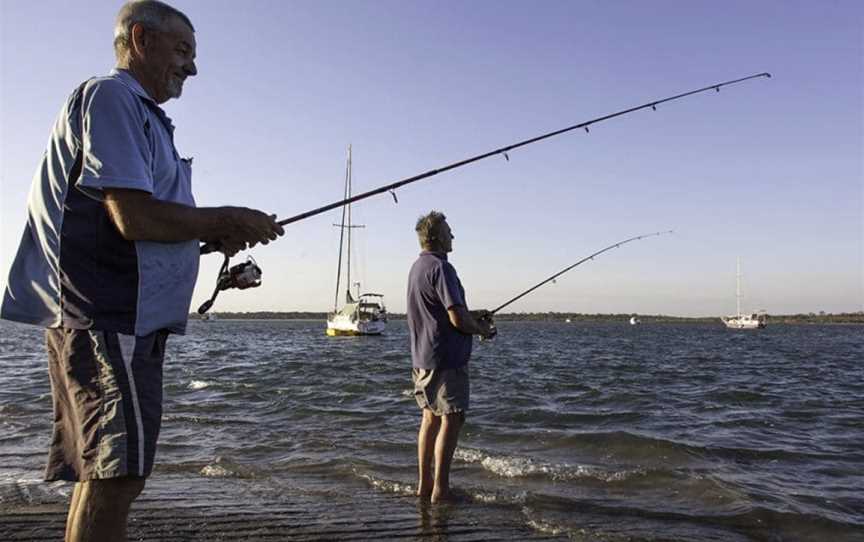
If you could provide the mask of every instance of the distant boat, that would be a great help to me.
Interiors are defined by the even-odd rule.
[[[213,313],[208,313],[204,314],[201,318],[202,321],[213,321],[217,320],[217,316]]]
[[[636,325],[641,324],[641,320],[636,316],[635,315],[631,317],[629,322],[631,326],[632,325]]]
[[[385,331],[387,319],[386,309],[383,305],[383,294],[368,293],[360,294],[355,298],[348,291],[346,302],[342,309],[328,315],[326,334],[330,336],[351,335],[380,335]]]
[[[742,314],[741,307],[741,265],[740,258],[737,258],[737,265],[736,302],[737,310],[737,314],[732,316],[721,317],[721,321],[730,329],[757,329],[766,327],[767,323],[767,315],[764,311],[760,311]]]
[[[334,303],[334,311],[328,314],[326,332],[327,336],[354,335],[379,335],[385,331],[387,316],[382,294],[370,293],[361,293],[359,281],[354,283],[357,289],[356,297],[351,294],[351,237],[352,229],[364,227],[363,225],[351,225],[351,204],[343,206],[342,220],[340,225],[335,225],[341,228],[338,265],[337,272],[336,297]],[[346,256],[346,277],[345,304],[341,309],[338,308],[342,267],[342,256],[344,252]],[[351,148],[349,144],[346,170],[345,199],[349,199],[351,195]]]
[[[565,321],[567,323],[571,323],[571,318],[566,318]]]

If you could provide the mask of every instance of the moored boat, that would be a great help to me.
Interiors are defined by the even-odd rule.
[[[360,282],[353,283],[357,288],[356,297],[351,292],[351,239],[352,229],[365,227],[361,225],[354,225],[351,221],[351,204],[343,206],[341,225],[334,225],[341,228],[338,265],[337,269],[336,294],[333,311],[328,314],[326,332],[327,336],[360,335],[381,335],[386,328],[387,314],[382,294],[360,292]],[[341,288],[342,260],[343,252],[346,257],[346,280],[345,303],[341,310],[338,306]],[[351,196],[351,147],[349,144],[344,198],[348,200]]]
[[[720,318],[727,327],[731,329],[758,329],[766,327],[767,323],[767,315],[765,311],[759,311],[742,314],[741,307],[741,301],[742,297],[741,288],[741,265],[740,258],[737,259],[736,293],[736,298],[737,314]]]

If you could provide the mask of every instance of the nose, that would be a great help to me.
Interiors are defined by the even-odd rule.
[[[184,65],[184,70],[187,74],[189,76],[193,76],[197,75],[197,68],[194,61],[190,61],[185,67]]]

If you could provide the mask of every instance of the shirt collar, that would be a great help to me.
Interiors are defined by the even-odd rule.
[[[447,253],[444,252],[430,251],[425,250],[420,253],[420,256],[429,255],[446,261],[448,260]]]
[[[158,115],[172,134],[174,131],[174,124],[164,111],[147,92],[128,70],[117,68],[113,68],[110,72],[110,76],[114,77],[119,80],[129,88],[134,93],[151,104],[158,113]]]
[[[111,70],[110,75],[120,80],[133,91],[136,95],[153,103],[154,105],[158,105],[129,71],[124,69],[115,68]]]

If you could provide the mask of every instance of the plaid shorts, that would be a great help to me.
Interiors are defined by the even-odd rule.
[[[452,369],[423,369],[413,368],[412,377],[414,384],[414,395],[418,405],[422,409],[428,408],[437,416],[460,412],[467,413],[469,405],[470,385],[468,365]]]
[[[159,331],[140,337],[101,331],[57,328],[45,330],[54,410],[53,433],[45,475],[46,481],[60,480],[79,481],[130,476],[147,477],[152,470],[162,411],[162,371],[167,331]]]

